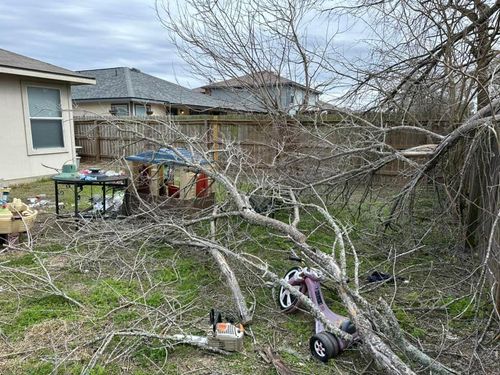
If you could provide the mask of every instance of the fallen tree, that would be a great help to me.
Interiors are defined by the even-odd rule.
[[[201,158],[189,158],[166,139],[151,138],[128,127],[121,128],[124,134],[134,133],[140,138],[174,153],[189,170],[204,174],[214,180],[218,190],[219,199],[216,208],[193,213],[171,212],[162,208],[162,200],[146,200],[137,194],[141,213],[126,219],[127,225],[111,226],[112,230],[106,234],[92,226],[78,237],[78,242],[101,236],[101,241],[116,242],[111,238],[118,238],[120,242],[133,241],[133,238],[144,238],[143,243],[165,243],[171,246],[197,248],[212,255],[232,292],[234,303],[245,323],[249,323],[247,304],[229,263],[237,263],[261,273],[262,277],[286,288],[301,301],[313,316],[323,322],[327,330],[342,337],[350,338],[349,334],[332,325],[318,308],[304,295],[284,281],[274,272],[266,261],[233,249],[225,234],[221,237],[219,227],[233,232],[236,227],[244,224],[268,230],[270,236],[280,236],[304,258],[310,266],[318,268],[334,283],[337,294],[345,306],[361,340],[360,348],[383,371],[396,374],[413,374],[419,367],[425,367],[436,373],[454,373],[454,371],[429,356],[408,341],[398,325],[395,316],[382,299],[376,306],[367,301],[360,292],[358,256],[346,229],[330,212],[322,196],[317,189],[327,182],[342,184],[344,180],[333,172],[330,177],[308,182],[295,183],[300,176],[296,175],[292,185],[285,184],[282,173],[273,174],[261,169],[249,158],[240,152],[238,144],[227,142],[224,149],[217,151],[224,155],[224,165],[211,159],[212,150],[208,149],[202,139],[186,136],[173,124],[164,123],[163,126],[170,126],[177,142],[182,140],[192,155],[201,155]],[[271,186],[274,198],[278,194],[279,199],[290,212],[288,222],[256,212],[250,201],[253,191],[268,191]],[[313,213],[321,218],[321,227],[329,233],[331,246],[328,253],[318,249],[308,242],[308,235],[300,229],[302,212]],[[375,163],[366,167],[366,171],[373,170]],[[146,220],[141,226],[133,221],[137,220]],[[208,164],[199,162],[200,159],[209,160]],[[407,362],[406,357],[411,358],[413,362]],[[210,233],[208,240],[206,233]]]

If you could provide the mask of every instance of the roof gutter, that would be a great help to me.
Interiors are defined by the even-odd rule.
[[[307,88],[303,85],[296,82],[288,82],[284,83],[280,83],[276,84],[272,83],[268,83],[264,85],[257,84],[239,85],[234,85],[214,84],[198,87],[204,89],[227,89],[225,88],[234,89],[240,89],[244,90],[250,87],[258,88],[261,87],[270,87],[283,86],[281,87],[288,86],[293,86],[301,88],[305,91]],[[311,87],[308,90],[313,93],[321,95],[322,92]]]
[[[134,102],[147,104],[151,103],[156,104],[171,104],[169,103],[164,101],[148,99],[144,98],[128,97],[103,97],[101,98],[72,98],[73,101],[78,102],[114,102],[118,103],[123,102],[128,102],[132,101]]]
[[[254,112],[264,113],[267,111],[260,109],[251,109],[243,107],[232,107],[224,103],[219,105],[209,106],[197,104],[193,104],[177,103],[162,101],[150,99],[133,97],[118,97],[114,98],[73,98],[72,100],[76,103],[92,103],[96,102],[115,103],[128,103],[130,102],[146,104],[159,104],[167,106],[186,107],[191,109],[207,111],[208,110],[225,110],[234,111],[249,112],[253,113]]]
[[[73,85],[84,84],[96,84],[96,80],[93,78],[88,78],[79,76],[75,76],[53,73],[46,72],[26,69],[9,67],[5,66],[0,66],[0,73],[14,75],[30,77],[68,82]]]

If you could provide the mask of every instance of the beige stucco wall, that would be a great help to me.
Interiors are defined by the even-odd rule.
[[[153,111],[153,115],[156,116],[165,116],[166,114],[166,109],[164,105],[162,104],[158,104],[154,103],[156,104],[151,104],[151,110]]]
[[[0,178],[9,182],[26,180],[55,174],[54,170],[46,168],[42,164],[53,167],[59,168],[66,162],[74,162],[75,155],[73,122],[71,112],[70,84],[53,81],[43,81],[17,76],[0,74],[0,128],[2,136],[0,143],[0,159],[1,163]],[[51,87],[60,89],[63,114],[63,126],[64,150],[57,153],[30,155],[28,144],[28,136],[26,128],[25,106],[23,102],[23,83]]]
[[[73,104],[73,113],[76,118],[76,116],[80,117],[83,116],[87,117],[91,117],[110,116],[111,102],[78,102]],[[152,116],[166,116],[166,110],[165,105],[157,103],[149,103],[153,112]],[[190,113],[188,108],[179,108],[179,112],[181,109],[184,111],[184,115],[189,115]],[[117,104],[120,102],[118,101],[112,103]]]
[[[82,102],[78,103],[74,103],[74,116],[84,116],[88,117],[103,116],[110,116],[111,102]],[[165,106],[161,104],[153,103],[152,102],[151,107],[154,116],[165,116]]]
[[[79,116],[93,117],[98,116],[109,116],[110,114],[109,112],[111,108],[111,103],[101,102],[103,103],[73,103],[73,113],[74,117]]]
[[[166,110],[164,105],[160,104],[151,104],[151,108],[154,116],[165,116],[166,114]]]

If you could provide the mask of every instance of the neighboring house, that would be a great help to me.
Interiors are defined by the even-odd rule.
[[[0,148],[0,157],[1,163],[0,178],[9,183],[51,175],[54,171],[43,166],[44,165],[59,168],[66,162],[75,162],[75,151],[71,96],[71,85],[94,84],[94,80],[75,72],[5,50],[0,49],[0,122],[2,134],[2,144]]]
[[[230,102],[237,103],[245,107],[247,111],[266,111],[270,108],[286,112],[292,115],[297,113],[300,110],[304,111],[309,110],[317,105],[321,92],[312,88],[308,88],[301,84],[268,71],[264,71],[256,74],[251,74],[231,79],[209,84],[196,89],[197,92],[201,92],[215,99],[230,103]]]
[[[312,108],[311,111],[312,112],[320,113],[321,115],[332,114],[336,114],[340,112],[341,113],[342,112],[341,108],[334,105],[328,102],[322,101],[323,100],[318,100],[316,104],[315,108]],[[348,112],[346,111],[344,110],[344,112]]]
[[[117,67],[113,68],[80,71],[79,73],[94,77],[97,82],[95,86],[79,87],[74,87],[72,93],[75,109],[75,116],[84,116],[88,117],[113,115],[120,116],[153,116],[203,114],[218,114],[230,111],[243,111],[244,107],[229,103],[223,106],[221,102],[181,86],[144,73],[135,68]]]

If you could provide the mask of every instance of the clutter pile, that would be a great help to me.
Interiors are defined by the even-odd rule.
[[[76,165],[72,164],[64,164],[61,173],[55,176],[59,179],[63,179],[72,180],[78,179],[88,181],[97,181],[102,180],[108,177],[124,176],[126,172],[122,171],[106,170],[102,170],[99,168],[94,167],[77,171]]]
[[[62,170],[62,172],[52,178],[55,184],[56,215],[61,216],[60,208],[65,208],[59,201],[64,195],[64,189],[72,189],[72,195],[64,199],[74,217],[83,218],[91,218],[100,217],[113,218],[123,215],[128,216],[128,196],[127,192],[129,180],[124,170],[104,170],[97,167],[93,167],[77,171],[76,166],[72,164],[64,164]],[[69,214],[68,209],[63,215]]]
[[[122,171],[117,172],[113,170],[101,170],[98,168],[88,168],[90,169],[85,169],[79,172],[79,177],[81,180],[92,181],[97,181],[104,178],[109,177],[124,176],[126,172]]]
[[[33,197],[31,197],[27,198],[28,203],[28,207],[33,209],[34,208],[49,208],[54,206],[54,204],[48,199],[47,198],[46,194],[40,194]]]
[[[18,198],[14,198],[12,202],[9,203],[10,188],[4,187],[0,189],[1,193],[0,206],[0,235],[8,235],[26,232],[32,227],[38,214],[36,210],[31,209],[28,205],[24,203]]]
[[[123,202],[125,197],[125,192],[119,191],[112,196],[106,195],[104,203],[103,197],[99,195],[95,195],[91,197],[92,209],[92,213],[97,213],[103,211],[104,207],[106,207],[106,211],[110,212],[114,212],[118,213],[122,207]]]

